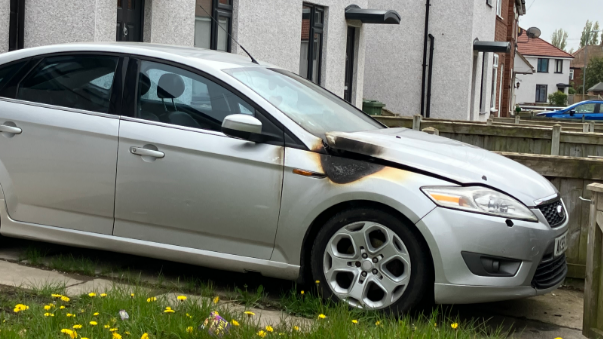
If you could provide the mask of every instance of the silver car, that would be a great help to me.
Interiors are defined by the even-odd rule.
[[[131,43],[82,43],[32,48],[0,55],[0,231],[2,235],[134,254],[216,268],[294,280],[318,281],[323,294],[358,307],[402,312],[427,299],[440,303],[473,303],[532,296],[557,289],[566,275],[565,251],[568,220],[562,200],[553,185],[532,170],[499,155],[456,141],[404,128],[387,128],[326,90],[284,69],[251,62],[248,57],[202,49]]]

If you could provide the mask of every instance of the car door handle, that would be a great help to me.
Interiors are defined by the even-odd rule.
[[[2,132],[12,134],[20,134],[22,133],[22,129],[14,126],[2,125],[0,125],[0,132]]]
[[[141,147],[130,147],[130,152],[135,155],[144,156],[148,156],[158,158],[164,158],[165,154],[162,152],[145,148]]]

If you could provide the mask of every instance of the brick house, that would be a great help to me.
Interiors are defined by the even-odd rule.
[[[585,57],[589,57],[588,58],[589,63],[593,58],[603,58],[603,45],[593,45],[582,47],[573,53],[572,55],[574,58],[570,64],[570,84],[576,90],[582,86],[583,81],[582,76],[583,70],[585,66]]]

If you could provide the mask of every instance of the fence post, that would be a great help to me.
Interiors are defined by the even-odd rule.
[[[556,124],[553,126],[552,133],[551,154],[552,155],[559,155],[560,147],[560,142],[561,128],[562,128],[560,124]]]
[[[583,114],[581,118],[583,124],[584,122],[585,124],[585,114]]]
[[[587,186],[588,190],[592,191],[589,219],[589,227],[587,247],[586,273],[585,280],[583,324],[583,335],[591,339],[600,338],[603,331],[603,323],[601,319],[603,316],[603,304],[598,303],[603,286],[601,279],[603,264],[602,256],[603,242],[603,184],[594,183]]]
[[[420,128],[422,117],[421,115],[414,115],[413,118],[413,130],[420,130]]]
[[[590,121],[589,124],[589,132],[594,133],[595,131],[595,123],[594,121]]]
[[[514,122],[515,124],[519,124],[520,122],[520,116],[519,114],[515,114],[515,115],[514,119],[515,118]]]
[[[588,123],[584,123],[582,124],[583,126],[583,132],[585,133],[589,132],[590,128],[590,124]]]
[[[422,130],[422,132],[429,133],[427,134],[439,135],[439,130],[433,127],[427,127]]]
[[[489,118],[487,121],[487,125],[493,125],[493,118]]]

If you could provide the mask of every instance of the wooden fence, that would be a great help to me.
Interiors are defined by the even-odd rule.
[[[491,151],[557,155],[580,157],[603,157],[603,133],[593,133],[600,127],[595,123],[583,124],[581,132],[576,130],[572,123],[556,124],[552,126],[511,124],[490,122],[486,123],[431,119],[423,119],[419,116],[409,117],[375,117],[389,127],[405,127],[420,130],[427,128],[433,128],[439,130],[439,135],[477,146]]]
[[[599,159],[544,155],[523,154],[515,153],[499,153],[532,169],[547,178],[558,189],[565,204],[569,218],[568,249],[566,253],[568,264],[568,277],[583,279],[585,275],[587,252],[589,217],[589,203],[581,199],[590,199],[591,193],[586,187],[593,183],[603,184],[603,160]]]
[[[592,199],[590,205],[588,236],[587,257],[584,300],[583,327],[583,335],[591,339],[603,338],[603,184],[590,184],[587,189],[593,192]]]

